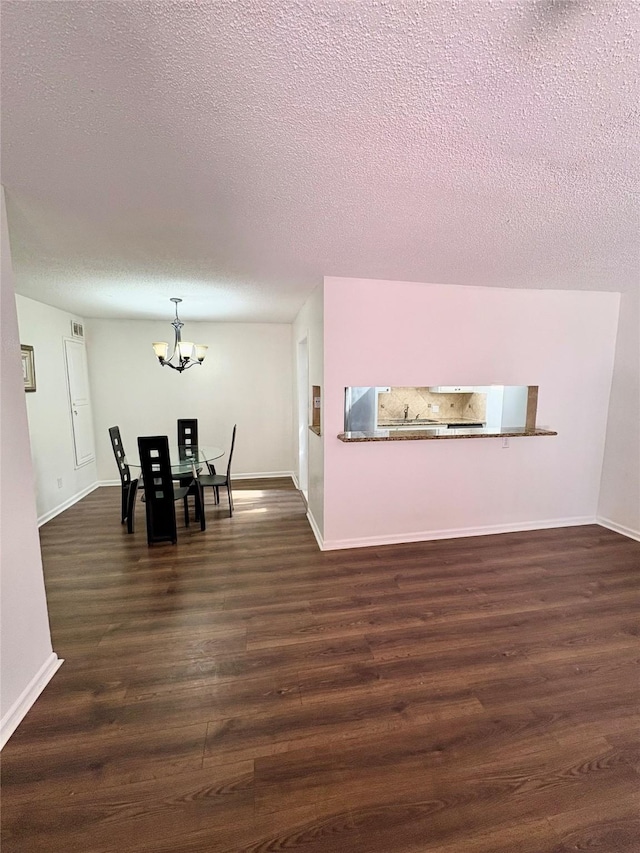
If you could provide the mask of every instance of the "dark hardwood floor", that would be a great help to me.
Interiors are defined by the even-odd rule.
[[[119,523],[119,489],[101,488],[41,529],[54,650],[66,661],[2,752],[2,853],[202,853],[292,851],[307,853],[627,853],[640,851],[640,544],[596,526],[321,553],[307,524],[303,502],[288,480],[237,482],[233,519],[208,502],[208,530],[179,527],[179,544],[147,547],[142,504],[137,507],[137,532],[131,537]]]

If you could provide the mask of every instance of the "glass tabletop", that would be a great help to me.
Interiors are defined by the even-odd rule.
[[[199,467],[223,456],[226,451],[222,448],[211,445],[180,445],[169,443],[169,450],[172,473],[181,474],[188,474],[192,472],[194,466]],[[134,472],[139,472],[141,467],[137,447],[131,448],[133,452],[126,454],[125,461]]]

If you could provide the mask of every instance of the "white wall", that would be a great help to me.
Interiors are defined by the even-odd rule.
[[[47,610],[37,525],[25,397],[21,369],[20,346],[14,297],[13,277],[4,199],[2,192],[1,340],[1,383],[0,444],[1,466],[0,539],[0,615],[1,619],[0,696],[0,746],[4,744],[60,663],[52,649]]]
[[[236,476],[292,473],[293,467],[291,326],[286,324],[185,323],[183,338],[210,346],[205,362],[182,373],[160,366],[150,344],[159,340],[172,341],[171,315],[168,309],[166,321],[89,320],[85,323],[93,404],[99,481],[117,481],[118,476],[108,434],[108,427],[119,424],[125,449],[135,448],[138,435],[165,434],[175,440],[177,418],[199,418],[199,442],[221,446],[228,452],[234,422],[238,427],[232,470]],[[223,471],[227,460],[226,455],[216,466]]]
[[[619,295],[607,293],[529,290],[445,286],[403,282],[326,278],[324,291],[325,357],[325,494],[324,545],[330,548],[592,522],[596,517],[616,335]],[[513,438],[505,450],[498,439],[346,444],[335,438],[342,431],[344,386],[421,386],[459,384],[539,385],[538,425],[558,430],[558,437]]]
[[[297,343],[306,337],[308,341],[309,369],[309,386],[317,385],[321,387],[321,394],[324,407],[324,342],[323,303],[323,286],[319,286],[313,292],[302,307],[293,324],[293,355],[294,363],[297,356]],[[316,535],[321,539],[323,535],[324,514],[324,412],[321,409],[321,437],[309,431],[308,436],[309,475],[308,494],[308,509],[309,519]],[[295,436],[295,448],[296,470],[298,457],[297,434]],[[297,382],[294,386],[294,392],[297,397]],[[297,413],[297,399],[293,411]]]
[[[75,462],[72,422],[69,403],[63,339],[71,337],[71,320],[76,316],[17,294],[16,300],[21,343],[34,346],[37,392],[26,394],[26,398],[35,480],[39,523],[49,519],[84,495],[97,484],[97,471],[95,460],[76,469]],[[58,487],[58,479],[62,479],[62,486]]]
[[[614,370],[608,418],[606,445],[598,510],[599,522],[640,540],[640,292],[636,290],[622,294]]]

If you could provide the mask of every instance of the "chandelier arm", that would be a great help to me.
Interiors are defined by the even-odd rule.
[[[168,366],[173,369],[179,372],[183,372],[188,369],[192,366],[202,364],[197,360],[192,360],[190,359],[186,361],[183,360],[182,359],[178,365],[173,364],[168,360],[164,360],[161,362],[161,366]]]

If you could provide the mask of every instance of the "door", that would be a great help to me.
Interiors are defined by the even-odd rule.
[[[309,468],[308,455],[309,402],[309,371],[308,336],[298,342],[297,353],[298,419],[298,485],[306,500],[308,500],[308,472]]]
[[[75,467],[80,467],[94,460],[95,456],[94,437],[87,362],[85,345],[81,342],[69,339],[64,339],[65,357],[75,456]]]

